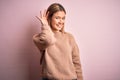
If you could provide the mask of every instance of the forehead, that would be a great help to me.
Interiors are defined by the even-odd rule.
[[[55,13],[54,12],[53,16],[59,16],[64,17],[66,15],[64,11],[59,11]]]

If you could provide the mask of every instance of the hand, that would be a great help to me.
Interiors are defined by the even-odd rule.
[[[41,23],[43,28],[46,28],[44,29],[48,28],[49,24],[48,26],[48,21],[47,20],[49,12],[47,13],[46,14],[46,10],[44,10],[43,14],[41,10],[40,12],[40,16],[36,16],[36,17]],[[49,26],[49,28],[50,28],[50,27]]]

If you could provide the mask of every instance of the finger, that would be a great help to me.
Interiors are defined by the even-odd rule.
[[[40,22],[41,20],[38,16],[35,16]]]
[[[48,20],[49,11],[46,13],[46,17]]]
[[[42,15],[42,11],[40,11],[40,18],[44,17]]]
[[[45,8],[43,15],[45,18],[46,16],[46,10]]]

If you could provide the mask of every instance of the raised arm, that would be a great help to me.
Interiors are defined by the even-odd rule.
[[[36,16],[36,18],[40,21],[42,25],[41,29],[41,33],[37,34],[36,33],[33,37],[33,40],[35,44],[38,48],[40,50],[44,50],[49,46],[55,43],[56,39],[55,40],[54,34],[51,29],[49,25],[48,24],[47,18],[49,13],[46,14],[46,11],[44,11],[43,15],[41,11],[40,12],[40,17]]]

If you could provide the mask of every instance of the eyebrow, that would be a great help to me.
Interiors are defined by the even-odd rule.
[[[53,16],[56,17],[60,17],[62,16]],[[66,16],[61,17],[64,18],[66,17]]]

